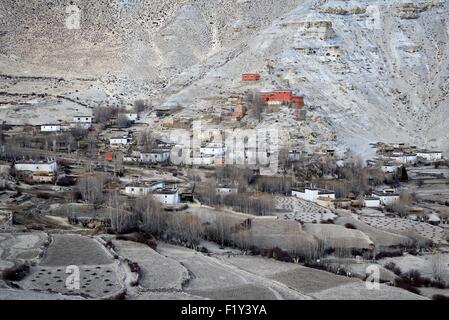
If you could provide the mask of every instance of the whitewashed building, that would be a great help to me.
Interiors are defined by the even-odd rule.
[[[161,181],[156,181],[158,182],[145,183],[141,182],[133,183],[128,184],[125,188],[125,194],[129,196],[139,197],[140,196],[144,196],[149,194],[153,192],[154,190],[164,188],[165,184],[165,183]]]
[[[194,157],[191,159],[193,165],[200,165],[209,166],[214,165],[216,156],[211,155],[205,155],[198,157]]]
[[[93,119],[95,118],[92,116],[88,116],[84,115],[82,116],[74,116],[72,120],[72,127],[76,127],[79,126],[85,129],[88,129],[92,127]]]
[[[61,130],[61,125],[57,124],[44,124],[46,125],[41,125],[41,132],[60,132]]]
[[[371,196],[374,197],[378,198],[380,199],[380,203],[384,205],[390,205],[400,200],[400,195],[393,190],[385,190],[383,191],[373,192]]]
[[[225,154],[226,150],[226,148],[224,144],[222,143],[209,143],[204,146],[200,148],[200,154],[204,156],[221,156]]]
[[[222,186],[220,186],[216,188],[216,192],[219,194],[233,194],[238,193],[238,188],[232,187]]]
[[[381,170],[385,173],[395,173],[399,169],[399,165],[392,163],[386,163],[381,166]]]
[[[365,197],[364,202],[365,207],[370,208],[379,208],[381,205],[381,201],[379,197]]]
[[[143,163],[153,164],[156,163],[163,163],[169,161],[170,157],[170,150],[156,150],[156,149],[149,152],[141,152],[140,155],[140,161]]]
[[[158,189],[153,192],[153,196],[162,204],[167,205],[175,205],[179,203],[180,201],[180,197],[179,193],[177,189]]]
[[[326,198],[335,199],[335,192],[328,190],[313,188],[305,188],[301,189],[292,189],[292,196],[300,198],[306,200],[316,202],[319,196],[321,198]]]
[[[419,151],[421,152],[417,152],[417,157],[422,158],[428,161],[435,161],[442,160],[443,158],[442,152],[438,151]]]
[[[298,161],[300,160],[302,156],[302,152],[301,152],[297,150],[290,150],[288,154],[288,160],[293,162]]]
[[[133,122],[137,121],[139,118],[137,113],[125,113],[125,115],[128,121]]]
[[[110,138],[109,141],[110,145],[115,147],[124,146],[128,145],[129,143],[129,139],[125,137],[112,137],[114,138]]]
[[[389,159],[397,163],[405,165],[408,164],[412,164],[416,163],[417,159],[417,154],[403,154],[401,155],[393,155],[389,157]]]
[[[35,172],[52,173],[57,172],[58,168],[57,161],[53,158],[50,157],[43,160],[29,160],[17,161],[14,165],[15,170],[18,171],[30,171],[34,173]]]

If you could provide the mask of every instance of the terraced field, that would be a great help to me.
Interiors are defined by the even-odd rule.
[[[444,228],[426,223],[419,222],[407,219],[398,218],[380,217],[370,217],[364,216],[359,219],[367,224],[376,228],[382,230],[393,232],[398,232],[410,230],[416,231],[420,235],[426,238],[431,240],[435,243],[441,245],[447,245],[448,243],[446,240],[447,234],[447,230]]]
[[[292,219],[306,223],[319,222],[326,220],[335,218],[336,216],[331,210],[318,205],[312,202],[306,201],[295,197],[275,196],[275,204],[276,208],[281,210],[286,210],[286,212],[277,213],[279,218],[288,219]]]

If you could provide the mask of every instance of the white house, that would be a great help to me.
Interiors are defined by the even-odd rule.
[[[47,124],[45,125],[41,125],[41,132],[57,132],[61,131],[61,125],[57,124]]]
[[[442,152],[438,151],[419,151],[421,152],[417,152],[417,157],[422,158],[429,161],[436,161],[441,160],[443,159]]]
[[[215,162],[215,156],[211,155],[204,155],[200,157],[194,157],[191,159],[193,165],[200,165],[209,166],[214,164]]]
[[[364,202],[365,207],[370,208],[378,208],[382,205],[381,204],[380,200],[381,201],[379,197],[365,197]]]
[[[416,163],[417,159],[417,154],[404,154],[400,155],[393,155],[388,158],[395,162],[401,164],[411,164]]]
[[[222,143],[209,143],[204,146],[200,148],[200,153],[201,155],[210,156],[220,156],[225,154],[226,150],[226,148],[224,144]]]
[[[153,192],[153,196],[162,204],[169,205],[174,205],[179,203],[180,201],[180,197],[179,193],[177,189],[164,189],[160,188],[162,189],[158,189]]]
[[[25,171],[38,172],[53,173],[57,171],[58,167],[56,160],[53,158],[49,157],[49,158],[42,160],[29,160],[17,161],[14,166],[15,170],[18,171]]]
[[[134,122],[138,120],[139,118],[137,113],[125,113],[125,115],[128,121]]]
[[[84,116],[74,116],[72,120],[72,127],[76,127],[79,126],[85,129],[89,129],[92,125],[94,117],[92,116],[88,116],[82,115]]]
[[[293,162],[295,161],[299,161],[301,159],[302,153],[300,151],[296,150],[290,150],[288,154],[288,160]]]
[[[327,190],[322,189],[310,188],[305,188],[303,189],[292,189],[292,196],[293,196],[306,200],[316,202],[319,196],[321,198],[326,198],[335,199],[335,192]]]
[[[381,166],[381,170],[385,173],[394,173],[398,171],[399,166],[392,163],[386,163]]]
[[[148,183],[131,183],[125,187],[125,194],[129,196],[136,196],[134,197],[144,196],[151,193],[152,192],[157,189],[164,188],[165,184],[164,182],[160,181],[156,182]]]
[[[371,196],[374,197],[378,198],[380,199],[380,203],[384,205],[390,205],[400,200],[400,195],[392,190],[385,190],[383,191],[377,192],[373,192]]]
[[[238,192],[238,188],[228,187],[224,186],[220,186],[216,188],[216,192],[220,194],[229,194],[236,193]]]
[[[162,163],[168,161],[170,158],[170,150],[156,150],[156,149],[149,152],[141,152],[140,155],[140,161],[144,163]]]
[[[128,138],[122,137],[112,137],[114,138],[110,138],[109,141],[111,146],[125,146],[129,144],[129,142]]]

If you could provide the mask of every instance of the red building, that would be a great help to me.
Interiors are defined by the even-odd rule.
[[[267,92],[262,92],[260,95],[262,101],[266,103],[273,102],[287,103],[291,103],[301,109],[304,107],[304,97],[302,96],[294,96],[291,90],[277,90],[279,91]]]
[[[293,96],[291,102],[299,108],[304,108],[304,97],[300,96]]]
[[[113,160],[113,153],[105,153],[104,156],[105,159],[109,160]]]
[[[234,109],[233,116],[234,117],[237,119],[240,119],[244,117],[245,115],[245,110],[243,102],[243,98],[241,97],[239,97],[237,101],[237,103]]]
[[[242,81],[256,81],[260,80],[260,75],[256,73],[246,73],[242,75]]]
[[[280,91],[268,92],[263,92],[260,94],[262,101],[267,102],[274,101],[289,102],[291,101],[293,96],[292,91],[288,90],[281,91],[280,89]]]

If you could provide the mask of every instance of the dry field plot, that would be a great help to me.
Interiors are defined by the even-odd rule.
[[[91,238],[73,234],[53,234],[53,239],[42,260],[37,267],[32,268],[32,273],[18,284],[23,288],[31,290],[39,290],[72,295],[78,295],[95,298],[111,296],[119,293],[123,288],[118,276],[120,272],[118,267],[105,248],[95,240]],[[67,266],[75,266],[79,267],[80,273],[80,290],[68,290],[65,283],[69,274],[65,274]]]
[[[356,282],[334,287],[314,293],[312,296],[321,300],[361,300],[359,299],[368,300],[428,300],[425,297],[411,293],[411,292],[398,288],[382,284],[381,283],[379,289],[367,289],[365,282],[359,281]]]
[[[422,236],[431,240],[437,244],[445,244],[449,243],[446,240],[447,231],[443,228],[425,223],[414,221],[407,219],[398,218],[380,217],[367,217],[365,216],[360,218],[361,220],[369,225],[382,230],[393,232],[398,232],[410,230],[414,230],[415,231]]]
[[[139,264],[141,277],[139,283],[144,289],[153,290],[181,290],[183,283],[189,279],[188,270],[175,260],[165,257],[144,244],[129,241],[113,240],[113,242],[116,252],[121,256]]]
[[[318,224],[306,223],[304,226],[304,230],[324,242],[328,247],[335,248],[360,248],[369,249],[373,244],[372,240],[365,234],[359,230],[349,229],[343,226],[332,224]]]
[[[290,271],[282,272],[272,275],[271,278],[305,294],[309,294],[331,288],[341,285],[359,281],[358,279],[339,276],[323,271],[299,266],[295,269]]]
[[[310,234],[305,232],[299,222],[288,220],[253,220],[250,231],[249,242],[257,247],[269,249],[267,248],[279,247],[285,250],[287,250],[301,246],[316,245],[316,239]]]
[[[405,236],[404,236],[378,229],[362,221],[353,218],[349,216],[339,217],[335,222],[337,224],[343,226],[348,223],[349,223],[355,226],[357,230],[359,230],[366,234],[374,243],[376,247],[387,247],[401,245],[405,245],[409,244],[411,240]]]
[[[215,258],[188,249],[162,244],[158,249],[161,254],[176,260],[183,264],[190,272],[190,281],[184,285],[184,291],[190,294],[207,298],[218,299],[249,299],[253,300],[266,299],[309,299],[306,295],[291,289],[285,285],[267,278],[256,273],[249,272],[229,263],[229,260],[223,257]],[[255,260],[255,264],[260,263],[260,260]]]
[[[0,301],[7,300],[79,300],[83,298],[76,296],[65,296],[61,294],[45,292],[29,291],[20,290],[12,289],[4,289],[0,288]]]
[[[4,269],[12,266],[16,263],[27,260],[37,260],[42,250],[41,248],[47,240],[47,235],[42,232],[34,232],[32,233],[0,233],[0,271]]]
[[[41,263],[42,266],[57,266],[80,265],[102,265],[111,264],[114,260],[98,242],[90,238],[72,234],[54,234],[52,243],[50,245]]]
[[[115,264],[108,264],[110,265],[79,266],[80,274],[80,289],[70,290],[66,287],[66,279],[70,275],[66,273],[66,267],[47,267],[41,266],[34,268],[32,274],[18,284],[23,288],[29,290],[37,290],[61,293],[67,295],[77,295],[94,298],[99,298],[113,295],[119,293],[123,288],[121,283],[117,277],[118,270]]]
[[[288,219],[294,219],[303,222],[319,222],[323,220],[332,219],[336,216],[331,210],[318,205],[312,202],[306,201],[295,197],[291,197],[277,196],[275,199],[275,205],[277,209],[289,211],[284,213],[278,213],[279,218]]]
[[[400,257],[388,258],[383,259],[379,262],[385,265],[389,262],[393,262],[400,268],[403,273],[407,272],[413,269],[419,271],[422,276],[427,277],[433,279],[436,272],[446,283],[449,283],[449,254],[438,254],[418,256],[408,254]]]

